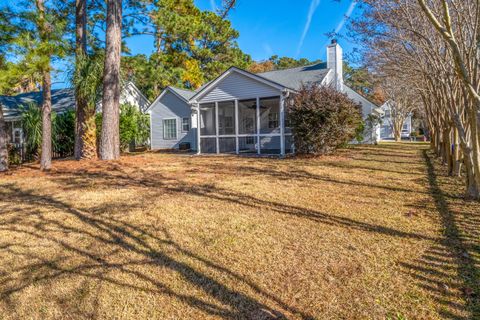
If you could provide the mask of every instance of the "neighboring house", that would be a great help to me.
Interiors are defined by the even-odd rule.
[[[27,107],[34,106],[41,107],[43,91],[25,93],[14,96],[0,96],[0,105],[2,106],[7,129],[7,134],[9,138],[8,142],[15,144],[19,144],[23,143],[25,139],[21,122],[22,114]],[[148,100],[132,82],[126,82],[122,88],[120,104],[130,104],[137,107],[143,112],[147,109],[150,104]],[[66,88],[68,89],[56,89],[51,91],[52,97],[52,111],[59,113],[65,112],[67,110],[75,110],[75,98],[74,89]],[[97,110],[102,110],[100,101],[97,105]]]
[[[390,100],[382,104],[381,108],[383,112],[382,123],[380,127],[380,140],[391,140],[395,139],[393,127],[393,122],[391,112]],[[410,138],[412,131],[412,115],[410,114],[405,120],[402,127],[401,138]]]
[[[200,153],[229,153],[276,154],[283,155],[294,152],[292,133],[288,125],[288,119],[285,110],[285,102],[289,95],[294,94],[304,85],[330,85],[345,93],[352,99],[361,104],[364,118],[373,113],[380,115],[381,111],[378,107],[345,85],[343,81],[343,64],[342,49],[335,40],[327,49],[327,62],[314,65],[254,74],[235,67],[230,68],[216,79],[208,83],[196,91],[186,91],[170,87],[166,88],[148,109],[150,116],[152,149],[178,148],[182,142],[190,143],[190,147]],[[372,143],[378,140],[376,127],[374,131],[365,134],[365,143]]]

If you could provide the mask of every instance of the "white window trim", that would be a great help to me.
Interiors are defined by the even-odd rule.
[[[190,131],[191,127],[191,118],[189,117],[182,117],[181,120],[181,132],[184,133],[188,133]],[[188,122],[188,130],[184,130],[184,122],[183,122],[186,118]]]
[[[163,136],[163,140],[171,141],[173,140],[177,140],[178,138],[178,123],[177,118],[165,118],[163,119],[162,120],[162,124]],[[165,121],[168,120],[175,120],[175,138],[165,138]]]

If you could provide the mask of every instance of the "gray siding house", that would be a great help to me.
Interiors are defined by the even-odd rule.
[[[295,151],[291,129],[288,124],[288,115],[285,111],[285,102],[289,95],[293,95],[304,85],[332,86],[362,105],[362,113],[364,118],[373,113],[380,115],[381,111],[378,107],[345,85],[343,81],[343,58],[342,49],[335,40],[327,48],[327,62],[314,65],[254,74],[235,67],[230,68],[216,79],[208,83],[196,91],[188,91],[170,87],[166,88],[150,107],[147,112],[151,115],[151,133],[152,149],[178,148],[183,141],[189,143],[191,148],[199,153],[264,154],[273,154],[284,155]],[[365,143],[372,143],[378,141],[378,127],[365,134]],[[190,126],[186,125],[190,118]]]
[[[153,103],[147,111],[150,115],[151,141],[151,149],[179,149],[182,143],[190,149],[196,150],[196,125],[193,129],[192,124],[196,124],[196,116],[192,112],[191,107],[187,101],[194,95],[194,92],[171,87],[167,87]]]

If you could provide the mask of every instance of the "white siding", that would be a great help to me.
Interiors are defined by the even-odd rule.
[[[174,94],[168,91],[150,110],[151,122],[151,147],[153,150],[162,149],[177,149],[180,143],[185,142],[190,143],[192,149],[196,150],[196,129],[192,128],[193,119],[190,105],[189,105]],[[177,139],[173,140],[165,140],[163,137],[163,119],[172,119],[174,118],[177,122]],[[182,118],[190,118],[190,132],[182,132]]]
[[[128,82],[123,88],[123,89],[121,93],[120,104],[130,104],[130,105],[138,107],[140,111],[144,112],[148,107],[149,106],[149,102],[137,88],[130,82]]]
[[[279,96],[281,91],[261,82],[250,78],[236,72],[233,72],[227,76],[199,100],[200,103],[240,99],[246,99],[258,97],[264,97]]]

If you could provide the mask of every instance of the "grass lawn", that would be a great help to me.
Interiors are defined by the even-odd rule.
[[[20,168],[0,177],[0,319],[445,319],[480,319],[480,204],[462,200],[462,181],[449,178],[430,156],[424,144],[392,144],[361,146],[341,151],[335,156],[281,160],[233,157],[205,157],[150,153],[124,157],[118,162],[89,162],[57,161],[50,173],[40,173],[35,165]]]

